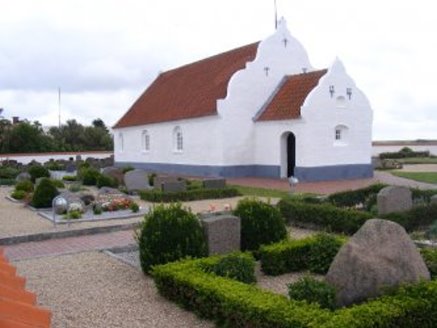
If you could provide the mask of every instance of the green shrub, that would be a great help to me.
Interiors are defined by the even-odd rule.
[[[142,200],[153,202],[168,202],[189,201],[207,199],[213,199],[226,198],[233,197],[241,195],[236,188],[224,188],[222,189],[198,189],[190,190],[179,192],[163,192],[159,190],[140,191],[140,195]]]
[[[392,213],[386,214],[381,216],[382,219],[390,220],[396,222],[401,225],[409,232],[422,228],[427,227],[435,221],[437,220],[437,204],[432,204],[428,205],[422,205],[413,207],[412,209],[406,212]]]
[[[65,181],[73,182],[78,180],[77,176],[67,175],[66,175],[61,178]]]
[[[117,188],[118,186],[118,180],[110,176],[106,175],[99,174],[97,177],[96,184],[98,188],[106,187],[110,187]]]
[[[20,170],[14,167],[6,166],[0,166],[0,180],[4,180],[15,179],[20,172]]]
[[[430,272],[432,279],[436,279],[437,277],[437,249],[433,248],[422,248],[421,247],[420,252]]]
[[[235,253],[227,255],[217,257],[210,257],[201,262],[202,269],[206,272],[213,273],[220,276],[232,279],[246,283],[252,283],[256,282],[255,271],[255,260],[253,256],[249,253]]]
[[[60,180],[55,179],[51,179],[51,180],[53,184],[56,188],[61,188],[59,189],[65,188],[65,184]]]
[[[139,212],[139,208],[140,209],[138,204],[134,202],[132,202],[129,207],[130,210],[134,213],[135,213]]]
[[[24,199],[26,196],[27,192],[23,190],[15,190],[11,193],[11,197],[15,199],[20,200]]]
[[[173,301],[187,309],[193,311],[201,317],[214,320],[218,326],[229,327],[256,327],[260,328],[277,327],[283,328],[287,327],[300,328],[306,327],[329,328],[367,328],[371,327],[386,328],[409,328],[413,327],[430,328],[437,326],[437,281],[424,282],[414,285],[401,287],[392,294],[358,305],[333,311],[321,309],[318,305],[300,301],[290,300],[283,296],[259,289],[258,287],[204,272],[200,263],[206,259],[200,259],[171,263],[154,267],[152,274],[159,293],[168,299]]]
[[[427,230],[425,233],[425,237],[428,239],[435,240],[437,239],[437,221],[436,219]]]
[[[78,192],[82,189],[82,185],[79,183],[75,183],[71,184],[68,188],[69,191],[75,193],[73,192]]]
[[[56,197],[59,193],[57,189],[53,184],[51,180],[47,178],[43,178],[40,182],[35,189],[31,203],[32,206],[38,208],[44,208],[51,207],[53,198]]]
[[[16,180],[11,178],[0,178],[0,185],[11,186],[15,184],[16,182]]]
[[[37,178],[50,177],[50,173],[49,173],[48,169],[40,165],[33,165],[28,169],[28,173],[30,174],[32,182],[35,183],[35,182]]]
[[[148,175],[148,181],[150,186],[154,186],[154,180],[157,175],[156,173],[152,173]]]
[[[16,183],[15,188],[16,191],[22,191],[27,192],[29,193],[34,191],[34,187],[33,183],[29,180],[24,180]]]
[[[96,185],[97,183],[98,178],[102,175],[100,173],[97,169],[91,168],[85,168],[81,170],[82,182],[85,185],[91,186],[92,185]]]
[[[44,164],[44,165],[48,170],[57,171],[61,171],[65,169],[65,166],[57,162],[53,161],[52,161]]]
[[[379,154],[380,159],[396,159],[403,158],[422,157],[427,157],[431,156],[429,151],[414,151],[410,148],[409,147],[405,147],[403,148],[397,152],[384,152]]]
[[[289,198],[284,198],[278,203],[278,207],[283,217],[286,219],[287,223],[299,226],[315,226],[323,228],[329,231],[351,234],[355,233],[364,223],[367,220],[373,217],[370,213],[348,209],[338,208],[330,204],[309,204],[296,201]]]
[[[287,237],[287,232],[285,223],[279,211],[271,205],[253,198],[246,198],[239,201],[233,213],[235,215],[241,219],[241,250],[258,250],[261,245],[265,245],[280,241]]]
[[[72,210],[70,211],[66,214],[64,218],[67,219],[80,219],[82,217],[82,213],[78,210]]]
[[[334,310],[336,306],[336,291],[334,287],[323,281],[319,281],[314,278],[310,276],[306,275],[298,280],[297,282],[288,285],[288,293],[290,298],[296,300],[301,301],[305,301],[309,303],[315,303],[319,304],[321,308],[324,308]]]
[[[308,270],[314,273],[319,273],[323,274],[327,272],[331,263],[341,247],[345,242],[345,238],[324,234],[317,235],[308,237],[303,239],[282,241],[278,243],[261,247],[259,252],[262,271],[269,275],[279,275],[284,273]]]
[[[410,188],[414,202],[416,203],[429,204],[432,196],[437,194],[437,190],[435,189],[430,189],[426,190],[415,188]]]
[[[206,242],[200,222],[194,214],[190,210],[184,209],[180,203],[176,203],[168,206],[160,205],[153,208],[145,217],[140,231],[137,237],[139,245],[141,267],[144,273],[148,273],[153,265],[175,261],[188,256],[193,257],[201,257],[207,254]]]
[[[131,166],[124,166],[126,167],[122,167],[121,169],[123,173],[123,174],[128,172],[134,170],[135,168]]]
[[[366,209],[370,209],[372,205],[376,204],[376,194],[387,185],[381,184],[377,183],[379,184],[374,184],[367,187],[355,190],[335,193],[328,196],[327,201],[336,206],[341,207],[353,207],[363,205]]]
[[[94,204],[93,207],[93,214],[95,215],[99,215],[103,213],[103,210],[101,205],[99,204]]]

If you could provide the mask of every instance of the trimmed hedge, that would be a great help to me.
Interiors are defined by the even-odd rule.
[[[437,278],[437,249],[433,248],[421,248],[420,251],[421,254],[429,271],[430,271],[431,276],[432,280]]]
[[[433,223],[433,222],[437,220],[437,204],[432,204],[428,205],[423,205],[414,207],[410,210],[406,212],[399,212],[386,214],[381,216],[382,219],[390,220],[395,222],[401,225],[409,232],[416,230],[419,228],[426,227]]]
[[[320,307],[333,310],[336,308],[336,291],[335,287],[331,285],[324,281],[320,281],[309,275],[305,275],[296,282],[288,285],[288,294],[290,299],[299,300],[305,301],[309,303],[316,303],[320,305]]]
[[[11,186],[15,184],[16,182],[16,180],[11,178],[0,178],[0,185]]]
[[[328,196],[327,201],[336,206],[341,207],[353,207],[362,204],[364,204],[367,209],[369,209],[373,202],[376,203],[376,194],[387,185],[377,183],[379,184],[374,184],[367,187],[355,190],[340,192],[335,193]]]
[[[233,253],[223,256],[212,256],[205,259],[200,262],[199,265],[202,269],[204,271],[208,273],[213,273],[219,276],[236,280],[242,282],[247,283],[251,283],[256,282],[255,271],[255,260],[253,256],[249,253]]]
[[[189,190],[181,192],[164,192],[157,190],[144,191],[140,191],[140,195],[142,200],[153,202],[166,202],[189,201],[207,199],[213,199],[235,197],[241,195],[236,188],[227,187],[222,189],[197,189]]]
[[[327,272],[331,263],[346,239],[340,237],[321,233],[317,235],[297,240],[285,241],[270,245],[261,247],[259,254],[260,254],[261,267],[263,272],[269,275],[278,275],[290,272],[309,270],[310,272],[323,274]]]
[[[282,240],[287,238],[287,232],[285,223],[278,209],[269,204],[254,198],[244,198],[238,202],[233,214],[241,219],[241,249],[254,251],[258,250],[261,245],[268,245]]]
[[[429,204],[432,196],[437,194],[437,190],[435,189],[424,190],[416,188],[410,188],[410,189],[412,192],[412,196],[414,201],[417,202],[422,201],[422,203],[424,203]]]
[[[403,158],[422,157],[427,157],[431,156],[429,151],[414,151],[410,148],[409,147],[405,147],[403,148],[397,152],[384,152],[379,154],[380,159],[396,159]]]
[[[176,262],[154,267],[152,274],[160,294],[205,318],[214,319],[218,326],[230,327],[277,328],[293,327],[332,328],[367,328],[371,327],[388,328],[406,328],[417,327],[426,328],[437,327],[437,281],[425,282],[400,288],[394,293],[369,302],[332,312],[302,301],[289,300],[284,296],[265,291],[253,286],[205,272],[201,268],[201,263],[205,259]]]
[[[354,233],[363,225],[366,220],[370,219],[374,216],[367,212],[338,208],[330,204],[311,204],[299,202],[288,198],[284,198],[279,201],[278,208],[288,224],[293,224],[299,226],[315,226],[323,228],[329,231],[350,234]]]

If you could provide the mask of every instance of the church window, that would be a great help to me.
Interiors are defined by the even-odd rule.
[[[148,131],[146,130],[145,129],[142,133],[142,149],[145,153],[146,152],[150,151],[150,135]]]
[[[119,146],[120,152],[123,152],[124,150],[124,138],[122,133],[119,133]]]
[[[337,145],[346,145],[347,143],[348,131],[348,127],[344,125],[338,125],[335,127],[334,134],[334,144]]]
[[[181,128],[178,126],[174,128],[173,135],[173,139],[174,147],[174,151],[178,152],[182,152],[183,150],[183,136]]]

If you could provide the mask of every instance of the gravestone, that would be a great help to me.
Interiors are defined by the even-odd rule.
[[[430,199],[430,204],[433,205],[437,205],[437,195],[433,195]]]
[[[205,236],[207,240],[208,248],[208,255],[224,254],[239,251],[240,247],[241,225],[240,218],[227,214],[222,214],[218,215],[210,215],[201,218]]]
[[[384,188],[379,192],[377,196],[377,200],[378,214],[380,215],[395,212],[401,212],[410,210],[413,206],[412,193],[410,189],[406,187],[400,186],[389,186]]]
[[[26,180],[31,180],[31,177],[29,173],[27,172],[22,172],[17,175],[16,180],[18,182]]]
[[[123,184],[124,175],[123,171],[119,168],[115,167],[111,166],[113,167],[106,167],[103,169],[102,170],[102,174],[113,178],[117,180],[119,184]]]
[[[75,163],[71,161],[66,164],[66,169],[65,167],[66,172],[70,173],[74,173],[75,172],[77,168]]]
[[[220,178],[216,178],[218,179],[204,179],[202,183],[204,188],[209,189],[222,189],[226,187],[226,179]]]
[[[178,181],[177,177],[173,176],[156,176],[153,183],[154,185],[154,189],[161,190],[162,190],[162,185],[163,183],[174,182],[178,182]]]
[[[386,287],[395,287],[404,283],[415,283],[422,279],[429,280],[430,274],[417,248],[403,227],[396,223],[391,221],[376,219],[372,219],[367,221],[349,240],[340,250],[333,261],[326,276],[326,281],[336,288],[337,305],[342,306],[358,303],[370,298],[380,296]]]
[[[165,192],[181,192],[186,191],[186,185],[185,181],[177,181],[175,182],[164,182],[162,185],[162,191]]]
[[[124,183],[126,187],[129,192],[142,190],[149,189],[151,188],[149,184],[147,173],[143,170],[139,169],[135,169],[130,171],[129,171],[124,174]]]

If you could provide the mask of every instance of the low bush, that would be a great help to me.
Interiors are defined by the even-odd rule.
[[[28,169],[28,173],[30,174],[32,183],[33,182],[34,184],[36,180],[38,178],[50,177],[50,173],[49,173],[48,169],[43,166],[39,165],[33,165]]]
[[[255,260],[253,256],[249,253],[235,253],[223,256],[219,256],[209,257],[201,262],[200,263],[201,268],[206,272],[213,273],[219,276],[228,278],[247,283],[252,283],[256,282],[255,271]]]
[[[64,176],[61,178],[65,181],[73,182],[78,180],[77,176],[67,175],[65,176]]]
[[[436,189],[422,190],[424,189],[411,188],[413,199],[416,204],[418,203],[421,204],[429,204],[432,196],[437,194],[437,190]]]
[[[148,273],[153,265],[175,261],[188,256],[193,257],[199,257],[206,256],[207,252],[206,241],[204,236],[202,227],[198,219],[190,210],[184,209],[180,203],[176,203],[169,206],[159,205],[153,208],[145,217],[140,230],[137,236],[139,247],[141,267],[144,273]]]
[[[49,170],[56,171],[61,171],[65,169],[65,165],[59,163],[54,161],[50,161],[52,162],[47,162],[43,165]]]
[[[269,204],[253,198],[246,198],[239,201],[233,213],[233,214],[241,219],[241,250],[258,250],[261,245],[268,245],[287,238],[287,232],[285,222],[277,208],[276,208]]]
[[[139,212],[139,208],[140,209],[138,204],[134,202],[132,202],[129,207],[130,210],[134,213],[135,213]]]
[[[413,207],[412,209],[406,212],[389,213],[381,216],[382,219],[390,220],[395,222],[401,225],[409,232],[423,228],[427,227],[435,221],[437,220],[437,204],[431,204],[429,205],[422,205]]]
[[[85,185],[91,186],[92,185],[96,185],[97,183],[98,178],[102,175],[100,173],[97,169],[91,168],[82,168],[81,171],[82,183]]]
[[[222,189],[200,189],[190,190],[179,192],[163,192],[159,190],[140,191],[140,195],[143,200],[153,202],[168,202],[189,201],[207,199],[215,199],[224,198],[235,197],[240,195],[237,189],[233,188],[224,188]]]
[[[331,263],[346,239],[341,237],[325,234],[319,234],[317,235],[308,237],[303,239],[283,241],[275,244],[261,247],[259,252],[262,271],[269,275],[278,275],[290,272],[309,270],[310,272],[324,274],[327,272]]]
[[[15,190],[11,193],[11,197],[17,200],[21,200],[25,198],[27,193],[26,191],[22,190]]]
[[[157,175],[156,173],[150,173],[148,176],[148,181],[150,186],[154,186],[154,180]]]
[[[94,204],[93,207],[93,214],[96,215],[101,215],[103,212],[103,210],[100,204]]]
[[[372,205],[376,204],[376,196],[380,190],[387,186],[386,185],[377,183],[379,184],[374,184],[367,187],[355,190],[340,192],[332,194],[327,197],[327,201],[336,206],[341,207],[357,207],[362,205],[366,209],[370,209]]]
[[[70,211],[66,214],[64,218],[68,220],[69,219],[74,219],[72,220],[79,219],[82,217],[82,214],[80,210],[72,210]]]
[[[57,196],[59,193],[57,189],[51,180],[47,178],[43,178],[39,183],[35,189],[31,203],[32,206],[38,208],[44,208],[51,207],[53,198]]]
[[[14,167],[6,166],[0,166],[0,180],[4,180],[15,179],[20,172],[20,170]]]
[[[430,272],[432,280],[437,278],[437,249],[433,248],[423,248],[419,250]]]
[[[11,186],[15,184],[16,182],[15,178],[0,178],[0,185]]]
[[[391,294],[353,307],[331,311],[321,308],[316,304],[310,304],[301,301],[289,300],[283,296],[259,289],[255,286],[246,284],[209,273],[204,272],[199,264],[203,259],[171,263],[154,267],[152,274],[159,293],[165,297],[192,311],[202,317],[214,320],[218,326],[231,327],[256,327],[260,328],[275,327],[357,328],[366,328],[373,327],[386,328],[437,327],[437,281],[423,282],[415,285],[403,286]]]
[[[23,191],[29,193],[34,191],[34,187],[33,183],[29,180],[22,180],[24,181],[20,181],[15,184],[15,190],[18,191]]]
[[[309,303],[317,303],[322,308],[333,310],[336,308],[336,291],[334,287],[323,281],[320,281],[310,276],[306,275],[298,280],[297,282],[288,285],[288,294],[290,298],[296,300],[301,301],[305,301]]]
[[[53,184],[56,188],[61,188],[59,189],[65,188],[65,184],[60,180],[55,179],[51,179],[51,180]]]
[[[384,152],[379,154],[380,159],[388,159],[386,158],[395,159],[405,158],[422,157],[429,157],[431,152],[427,151],[414,151],[410,148],[409,147],[405,147],[400,150],[401,151],[395,152]]]
[[[96,184],[98,188],[107,187],[117,188],[118,186],[118,180],[112,177],[107,175],[100,174],[97,176],[96,183]]]
[[[287,198],[283,198],[278,204],[278,208],[288,224],[292,224],[298,226],[315,226],[326,229],[328,231],[350,234],[354,233],[363,225],[366,220],[370,219],[374,216],[367,212],[338,208],[330,204],[310,204],[297,201]]]

